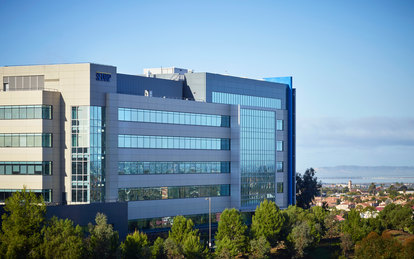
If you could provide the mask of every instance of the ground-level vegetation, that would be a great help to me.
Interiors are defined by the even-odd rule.
[[[227,209],[222,212],[215,237],[214,249],[209,250],[205,242],[200,241],[200,234],[191,220],[181,216],[175,217],[171,229],[165,239],[160,237],[150,242],[146,234],[137,231],[128,235],[123,242],[119,241],[118,233],[108,223],[105,215],[97,214],[94,224],[90,223],[87,228],[76,227],[71,220],[54,218],[46,220],[45,216],[46,208],[44,202],[32,192],[25,190],[18,192],[6,201],[5,212],[2,216],[2,223],[0,235],[0,258],[213,258],[341,258],[351,257],[358,258],[414,258],[414,228],[413,211],[411,207],[390,204],[375,218],[361,219],[360,212],[354,209],[347,212],[327,209],[320,206],[314,206],[306,209],[295,206],[291,206],[281,211],[274,202],[265,200],[256,209],[249,226],[244,224],[240,212],[234,209]]]

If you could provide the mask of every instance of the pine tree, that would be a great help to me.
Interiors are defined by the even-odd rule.
[[[222,256],[222,253],[229,253],[231,257],[234,257],[241,253],[243,253],[246,251],[247,241],[246,232],[247,226],[244,225],[241,219],[240,213],[235,209],[225,209],[221,215],[220,220],[218,226],[218,230],[215,237],[217,246],[216,253],[217,256]]]
[[[42,242],[41,231],[45,219],[46,207],[42,197],[38,197],[33,192],[27,191],[25,187],[23,190],[15,193],[9,198],[6,200],[4,208],[5,212],[2,216],[2,233],[0,233],[0,257],[13,258],[35,258],[40,256],[40,246]]]
[[[262,236],[271,244],[269,245],[275,246],[280,239],[280,233],[284,225],[285,219],[278,207],[274,202],[265,199],[256,209],[255,213],[252,220],[251,230],[254,238],[257,239]]]

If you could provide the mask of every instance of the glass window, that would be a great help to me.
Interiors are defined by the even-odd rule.
[[[277,151],[283,151],[283,141],[277,141]]]
[[[281,99],[264,97],[250,96],[237,94],[233,94],[220,92],[212,92],[212,102],[215,103],[233,104],[236,105],[238,104],[248,106],[264,107],[267,108],[281,109]]]
[[[206,197],[225,196],[230,196],[230,185],[206,185],[204,186],[185,186],[163,187],[152,187],[136,188],[118,189],[118,196],[121,201],[125,201],[128,196],[128,201],[149,200],[169,199],[190,198]]]
[[[133,109],[122,108],[118,108],[118,119],[122,121],[148,122],[155,123],[183,124],[184,125],[195,125],[212,126],[229,127],[229,123],[223,123],[221,124],[216,122],[222,120],[229,121],[230,117],[222,115],[217,115],[197,114],[181,112],[173,112],[153,110]]]
[[[284,170],[283,166],[283,162],[279,161],[276,163],[277,167],[277,172],[283,172]]]
[[[277,185],[277,193],[283,193],[283,182],[278,182]]]
[[[12,106],[12,119],[18,119],[20,118],[19,107],[14,106],[13,108]]]
[[[27,109],[27,119],[31,119],[35,118],[35,110],[33,106],[28,106]]]
[[[284,130],[283,129],[283,120],[277,120],[277,125],[276,129],[280,131]]]
[[[11,119],[12,117],[12,111],[11,107],[5,107],[4,112],[5,110],[5,117],[6,121],[7,119]]]

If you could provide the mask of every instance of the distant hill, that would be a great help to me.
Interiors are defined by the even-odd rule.
[[[316,177],[324,182],[333,182],[332,179],[336,179],[340,182],[344,182],[344,180],[358,180],[358,182],[398,182],[414,182],[414,166],[335,166],[333,167],[323,167],[315,168],[316,172]]]

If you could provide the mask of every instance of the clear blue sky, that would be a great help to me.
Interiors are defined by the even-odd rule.
[[[297,90],[297,166],[300,171],[308,167],[343,165],[414,165],[414,14],[414,1],[407,1],[234,1],[13,1],[1,0],[0,5],[1,19],[0,42],[0,66],[9,65],[90,62],[106,64],[117,66],[119,72],[139,74],[144,67],[174,66],[254,78],[292,75]]]

